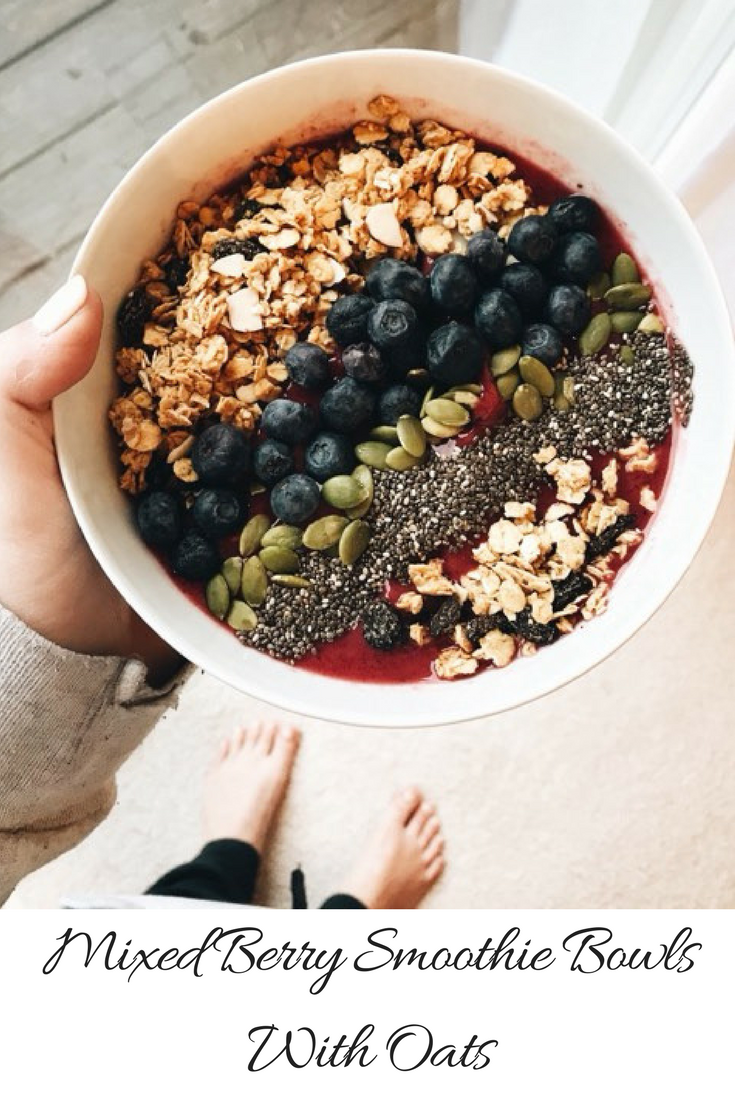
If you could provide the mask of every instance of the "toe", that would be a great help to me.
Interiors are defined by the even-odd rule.
[[[440,831],[441,827],[438,816],[435,812],[427,820],[418,836],[418,843],[425,848]]]
[[[277,728],[275,724],[263,723],[262,730],[259,742],[259,750],[265,754],[270,754],[273,749]]]
[[[285,728],[276,725],[274,728],[274,743],[273,752],[284,756],[287,760],[292,761],[296,754],[300,744],[300,733],[295,727]]]
[[[258,722],[249,728],[246,734],[246,744],[249,746],[254,748],[259,747],[262,733],[262,723]]]
[[[423,852],[422,859],[426,867],[431,866],[435,860],[443,855],[444,847],[444,839],[439,835],[432,840],[426,847]]]
[[[234,748],[239,749],[246,745],[250,737],[250,729],[243,726],[238,731],[233,741],[234,743]]]
[[[409,826],[414,836],[418,839],[431,818],[435,816],[436,812],[435,806],[424,799],[415,811],[411,818]]]
[[[434,884],[440,876],[444,868],[444,862],[443,857],[439,856],[425,869],[423,876],[424,881],[428,884]]]
[[[228,756],[231,753],[233,740],[228,737],[225,737],[220,741],[216,756],[216,760],[220,762],[224,761]]]
[[[421,803],[422,795],[419,789],[414,786],[411,786],[396,794],[393,799],[393,810],[399,819],[402,825],[406,825],[413,815]]]

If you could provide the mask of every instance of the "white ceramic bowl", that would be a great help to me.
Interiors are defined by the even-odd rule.
[[[227,683],[287,709],[346,723],[391,727],[436,725],[489,715],[539,697],[587,671],[627,640],[660,606],[689,566],[715,513],[730,461],[735,425],[735,365],[731,329],[724,301],[705,250],[685,211],[639,156],[606,126],[548,89],[487,64],[437,52],[372,50],[315,58],[264,74],[226,92],[177,124],[132,168],[98,214],[73,265],[99,290],[107,311],[100,352],[90,376],[55,404],[56,434],[63,477],[82,530],[105,572],[141,617],[189,659]],[[192,195],[201,200],[248,166],[253,157],[280,139],[286,142],[336,131],[365,116],[367,102],[380,91],[392,94],[417,117],[433,117],[526,156],[594,196],[623,226],[625,235],[657,285],[668,316],[696,362],[695,407],[689,428],[677,436],[669,480],[660,508],[633,563],[618,578],[608,613],[533,657],[461,682],[379,686],[324,677],[290,667],[246,647],[189,602],[141,542],[131,521],[129,503],[117,488],[116,454],[105,413],[116,389],[113,361],[115,308],[136,277],[140,260],[157,252],[167,238],[177,201]]]

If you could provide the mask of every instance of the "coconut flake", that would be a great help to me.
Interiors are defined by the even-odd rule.
[[[245,258],[242,253],[235,253],[221,257],[210,265],[210,270],[218,274],[230,277],[242,277],[245,273],[245,267],[246,263]]]
[[[257,293],[248,286],[227,296],[227,303],[229,319],[232,329],[241,332],[248,332],[257,331],[263,329],[262,308]]]
[[[323,285],[329,287],[338,284],[346,278],[346,270],[340,263],[333,258],[328,258],[332,271],[332,278]]]
[[[381,243],[390,247],[400,247],[403,243],[400,224],[396,216],[392,203],[380,203],[369,208],[366,215],[366,221],[367,227],[372,237]]]

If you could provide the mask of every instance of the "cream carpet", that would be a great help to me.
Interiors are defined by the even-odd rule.
[[[426,904],[433,907],[735,907],[735,630],[735,476],[731,476],[726,496],[708,540],[684,581],[657,616],[620,652],[578,682],[544,699],[498,718],[440,730],[400,732],[357,730],[309,720],[303,722],[304,740],[293,781],[260,881],[260,902],[289,907],[289,872],[297,863],[304,867],[311,906],[340,886],[340,875],[393,789],[408,782],[419,783],[438,805],[447,835],[447,870]],[[220,733],[272,710],[196,672],[176,712],[168,715],[120,773],[118,804],[106,822],[79,847],[27,879],[12,896],[9,907],[53,907],[68,892],[139,892],[166,868],[194,854],[198,843],[200,781],[207,760]]]

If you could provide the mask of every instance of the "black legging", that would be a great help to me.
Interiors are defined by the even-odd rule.
[[[145,894],[179,897],[245,905],[252,901],[260,859],[259,854],[251,844],[234,839],[222,839],[206,844],[197,857],[191,861],[176,867],[161,877]],[[322,905],[322,909],[364,909],[364,905],[354,897],[344,894],[337,894],[329,897]]]

